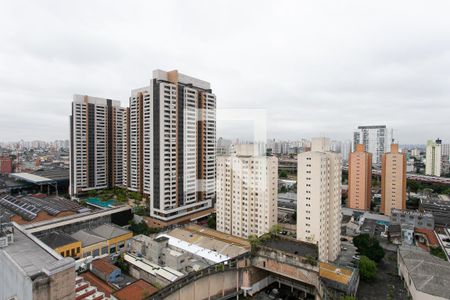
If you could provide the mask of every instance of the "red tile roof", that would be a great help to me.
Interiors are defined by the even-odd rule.
[[[96,276],[96,275],[89,271],[86,272],[80,275],[86,281],[87,281],[93,286],[97,287],[97,290],[104,293],[108,297],[116,290],[104,281]]]
[[[113,293],[113,296],[120,300],[141,300],[150,296],[156,293],[158,289],[143,279],[140,279],[127,286]]]
[[[415,232],[418,233],[425,235],[427,239],[429,244],[433,246],[439,245],[439,242],[433,230],[425,229],[421,228],[417,228],[416,227]]]
[[[97,259],[92,262],[92,267],[102,273],[106,276],[108,276],[110,273],[119,268],[115,266],[111,263],[105,259]]]

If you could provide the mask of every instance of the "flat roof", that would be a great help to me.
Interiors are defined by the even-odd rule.
[[[409,247],[399,247],[399,253],[408,271],[410,277],[413,282],[416,289],[424,293],[448,299],[449,295],[450,279],[450,262],[441,259],[427,253],[422,250]]]
[[[190,253],[196,256],[198,256],[207,260],[215,263],[219,263],[230,259],[230,257],[213,250],[198,246],[198,245],[190,243],[172,236],[166,234],[162,234],[158,236],[158,238],[162,236],[169,238],[168,244],[173,247],[177,248]]]
[[[11,260],[28,276],[32,277],[42,273],[53,274],[51,273],[61,271],[73,267],[75,263],[72,258],[64,258],[57,253],[38,239],[30,234],[25,232],[22,227],[14,223],[14,242],[3,248],[0,248],[0,251],[6,252]]]
[[[184,276],[184,274],[173,269],[168,267],[163,267],[144,258],[138,257],[127,253],[124,256],[125,261],[154,276],[159,276],[171,282],[175,281],[180,277]]]
[[[353,274],[353,270],[348,268],[343,267],[339,267],[329,263],[324,262],[320,262],[320,277],[326,278],[326,279],[341,283],[342,284],[348,285],[350,281]]]
[[[54,180],[44,177],[33,174],[27,173],[13,173],[9,175],[17,179],[32,183],[37,184],[42,184],[47,183],[55,181]]]
[[[262,243],[262,245],[266,247],[279,250],[293,254],[305,257],[310,256],[316,258],[318,257],[318,247],[314,244],[304,242],[285,238],[278,237],[280,238],[272,238]]]

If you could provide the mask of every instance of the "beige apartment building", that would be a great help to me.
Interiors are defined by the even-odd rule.
[[[341,155],[330,151],[330,140],[327,138],[313,138],[312,141],[311,151],[298,154],[297,208],[297,239],[306,242],[318,244],[319,254],[320,261],[335,261],[340,251],[341,200]]]
[[[236,155],[217,156],[217,199],[216,203],[217,221],[217,230],[236,236],[246,238],[251,235],[259,236],[270,231],[271,227],[277,223],[277,209],[278,161],[276,157],[269,157],[261,154],[254,150],[254,145],[236,145]]]
[[[441,176],[442,152],[442,142],[439,138],[436,141],[430,140],[427,141],[426,152],[426,154],[425,175],[436,176]]]
[[[401,209],[406,209],[406,154],[399,152],[398,144],[391,144],[391,152],[384,154],[382,161],[382,191],[381,212],[390,217],[392,208]]]
[[[361,144],[356,144],[356,150],[350,154],[348,169],[348,207],[353,209],[364,210],[370,210],[371,197],[372,197],[371,193],[372,161],[372,154],[366,151],[365,150],[365,145]]]

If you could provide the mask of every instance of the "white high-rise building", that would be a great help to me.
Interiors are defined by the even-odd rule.
[[[128,137],[126,149],[126,169],[125,184],[130,190],[140,192],[149,197],[150,201],[150,217],[161,222],[171,222],[178,218],[211,208],[215,199],[216,115],[216,97],[212,92],[209,83],[174,71],[168,72],[155,70],[149,86],[131,91],[129,114],[127,129]]]
[[[267,156],[256,149],[255,145],[249,144],[241,144],[236,146],[237,155],[217,156],[217,195],[216,208],[217,218],[216,225],[218,230],[229,234],[246,238],[251,235],[259,236],[270,231],[271,227],[277,223],[278,175],[278,161],[276,157],[272,156]]]
[[[357,131],[354,132],[353,151],[355,151],[357,144],[365,144],[365,151],[366,151],[372,154],[372,161],[373,165],[381,166],[383,154],[390,151],[390,146],[394,139],[392,130],[387,128],[385,125],[373,125],[369,126],[359,126]]]
[[[341,198],[341,155],[330,151],[330,140],[327,138],[312,138],[311,151],[305,152],[298,155],[297,212],[297,239],[306,242],[318,244],[319,254],[320,261],[335,261],[340,251]]]
[[[125,137],[125,130],[126,109],[120,106],[120,101],[94,97],[81,95],[74,95],[72,105],[72,113],[70,120],[70,194],[75,195],[81,192],[96,189],[110,188],[116,186],[122,185],[123,179],[123,144]]]
[[[426,175],[437,176],[441,176],[441,166],[442,162],[441,153],[441,146],[442,142],[439,138],[435,141],[431,140],[428,140],[426,148],[426,158],[425,173]]]

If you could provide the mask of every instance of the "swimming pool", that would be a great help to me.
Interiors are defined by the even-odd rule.
[[[91,205],[103,208],[108,208],[113,207],[116,205],[116,201],[112,199],[105,201],[101,201],[100,199],[96,198],[88,198],[86,201],[86,203]]]

